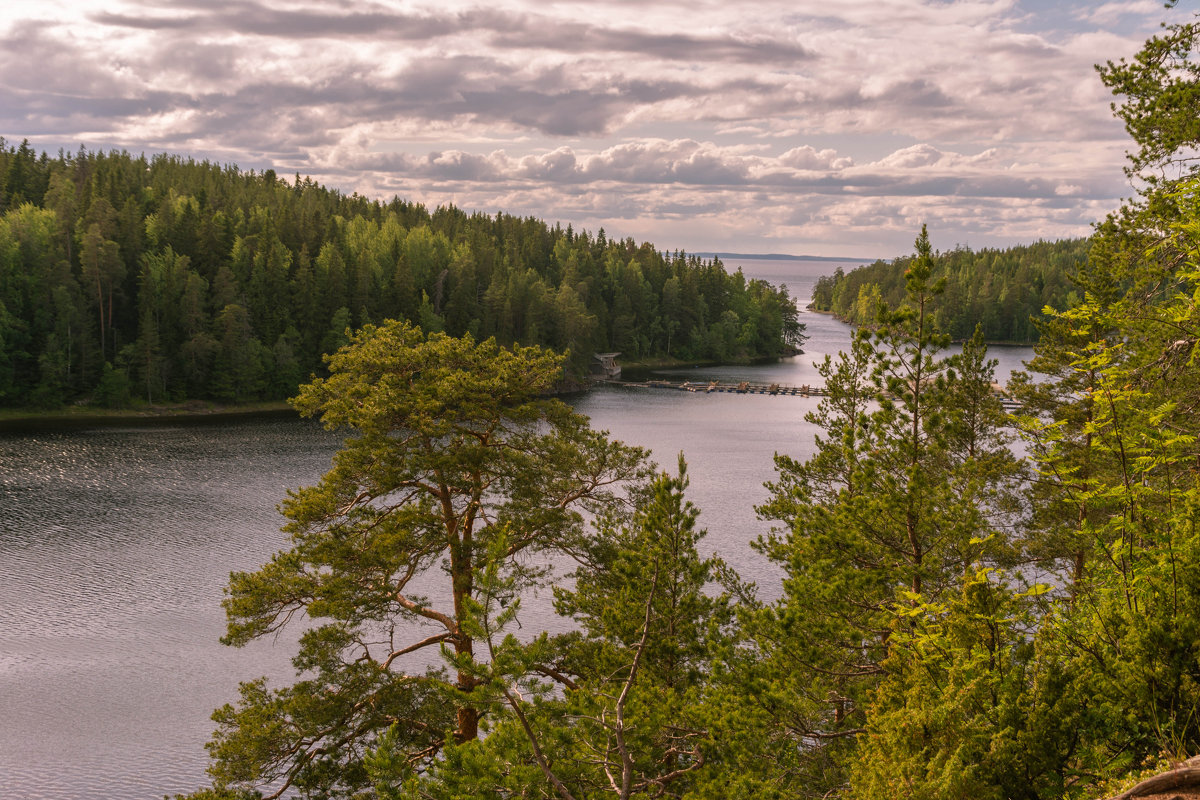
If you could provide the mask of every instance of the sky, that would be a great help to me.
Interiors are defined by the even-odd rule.
[[[1165,9],[1161,1],[1090,2],[1011,0],[593,0],[439,0],[435,3],[325,0],[4,0],[0,24],[0,136],[50,152],[121,149],[148,155],[165,152],[313,179],[347,193],[527,216],[691,252],[783,253],[852,258],[891,257],[907,253],[924,223],[935,249],[996,247],[1083,235],[1134,190],[1122,170],[1130,141],[1108,107],[1113,98],[1095,75],[1094,64],[1133,55],[1161,23],[1192,20],[1192,8]]]

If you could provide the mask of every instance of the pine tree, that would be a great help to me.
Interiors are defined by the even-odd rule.
[[[932,325],[932,301],[942,287],[932,280],[932,255],[927,233],[923,228],[906,276],[907,303],[895,310],[879,305],[875,334],[860,333],[850,352],[822,366],[829,394],[809,420],[823,427],[815,456],[803,464],[784,458],[776,459],[781,476],[761,514],[786,525],[759,546],[786,570],[783,599],[755,613],[750,628],[769,665],[763,696],[779,727],[792,737],[818,775],[811,776],[816,794],[845,783],[857,738],[865,731],[873,694],[891,667],[898,620],[955,592],[969,565],[1000,556],[1013,507],[1008,499],[1016,467],[995,427],[1000,419],[991,390],[991,371],[979,341],[972,342],[963,358],[939,357],[948,339]]]
[[[269,690],[262,680],[243,684],[240,703],[217,710],[218,730],[210,747],[218,786],[249,787],[279,781],[313,797],[355,793],[372,783],[364,757],[382,745],[412,766],[428,766],[448,744],[474,741],[496,704],[486,673],[479,609],[494,606],[493,588],[503,585],[513,599],[543,583],[547,572],[539,564],[552,553],[578,552],[583,539],[582,512],[597,513],[616,501],[623,483],[641,475],[643,452],[608,440],[560,402],[539,397],[558,380],[562,358],[537,348],[503,349],[495,342],[422,333],[408,323],[391,322],[381,327],[366,326],[329,360],[330,377],[306,384],[293,402],[303,414],[320,416],[327,428],[348,430],[350,437],[319,484],[292,492],[282,506],[293,545],[255,572],[233,574],[225,604],[229,619],[226,643],[237,645],[271,635],[300,613],[314,624],[303,635],[295,662],[299,680],[290,687]],[[436,666],[441,652],[450,668]]]

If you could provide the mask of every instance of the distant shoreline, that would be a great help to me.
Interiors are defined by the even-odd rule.
[[[1033,348],[1038,341],[997,340],[985,340],[985,345],[989,346],[1012,347],[1018,347]],[[838,315],[836,311],[814,309],[811,304],[803,309],[804,313],[818,314],[832,317],[838,321],[851,326],[855,326],[855,324]],[[951,339],[952,344],[962,344],[966,339]]]
[[[779,253],[763,254],[736,253],[721,251],[692,252],[688,254],[703,258],[741,259],[820,262],[841,263],[849,262],[867,264],[873,263],[881,259],[873,258],[821,256],[778,254]]]
[[[130,426],[143,427],[173,424],[203,424],[227,422],[254,417],[298,416],[298,412],[284,402],[241,405],[221,405],[201,403],[190,403],[166,406],[147,406],[123,409],[72,408],[53,411],[8,410],[0,411],[0,434],[37,433],[88,428]]]
[[[260,402],[241,405],[211,403],[204,401],[190,401],[169,405],[142,405],[131,408],[107,409],[84,406],[74,406],[55,410],[41,411],[27,409],[0,409],[0,435],[39,433],[95,428],[128,427],[152,427],[162,425],[197,425],[221,423],[254,418],[299,417],[299,413],[286,402]],[[627,374],[648,375],[657,370],[728,365],[768,363],[801,354],[802,349],[777,356],[723,362],[708,360],[687,361],[668,357],[629,362],[622,365]],[[565,379],[549,396],[557,396],[589,392],[596,384],[591,380]]]

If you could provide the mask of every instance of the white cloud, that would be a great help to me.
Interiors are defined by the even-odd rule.
[[[928,144],[918,144],[894,152],[878,162],[878,166],[906,169],[918,167],[926,167],[934,165],[941,161],[944,154],[936,148]]]
[[[853,158],[841,156],[834,150],[829,148],[818,150],[808,145],[804,145],[787,151],[780,156],[778,160],[781,165],[800,170],[840,170],[853,165]]]
[[[1080,18],[1094,24],[1104,26],[1111,26],[1126,20],[1130,16],[1140,17],[1144,19],[1157,20],[1163,9],[1163,3],[1159,0],[1122,0],[1122,2],[1108,2],[1100,4],[1093,8],[1083,10],[1080,14]]]
[[[8,0],[0,33],[0,134],[54,149],[79,145],[165,150],[306,174],[349,191],[384,196],[399,192],[430,204],[445,202],[591,225],[689,249],[781,249],[889,255],[909,248],[914,220],[956,229],[980,243],[1041,235],[1082,232],[1127,190],[1121,175],[1124,133],[1108,112],[1109,97],[1091,65],[1133,53],[1161,19],[1191,18],[1149,0],[1082,6],[1072,27],[1013,0],[879,0],[870,4],[791,0],[560,3],[525,0],[444,0],[419,7],[393,0],[357,4],[313,0],[303,6],[272,0],[165,7],[150,0],[110,0],[101,7],[84,0]]]

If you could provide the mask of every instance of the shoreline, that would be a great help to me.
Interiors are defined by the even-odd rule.
[[[1039,343],[1035,341],[994,340],[985,340],[984,344],[989,347],[993,346],[1010,347],[1034,347]],[[815,309],[810,306],[805,307],[804,312],[832,317],[839,322],[844,324],[853,326],[855,324],[838,315],[836,311]],[[966,339],[951,339],[951,344],[962,344]]]
[[[125,426],[147,427],[175,424],[213,424],[257,417],[293,416],[298,418],[300,414],[285,401],[263,402],[239,405],[194,400],[164,405],[144,405],[131,408],[109,409],[75,406],[45,411],[26,409],[0,409],[0,435]],[[772,363],[801,352],[781,356],[723,362],[708,360],[692,361],[668,358],[629,362],[622,365],[623,377],[634,376],[634,380],[643,379],[657,370],[716,366]],[[570,395],[590,391],[597,382],[589,378],[564,380],[550,396]]]
[[[0,434],[29,433],[90,428],[130,426],[143,427],[174,424],[213,424],[255,417],[300,416],[287,402],[276,402],[235,405],[191,401],[179,404],[147,406],[123,409],[107,409],[74,407],[50,411],[35,411],[24,409],[0,410]]]

